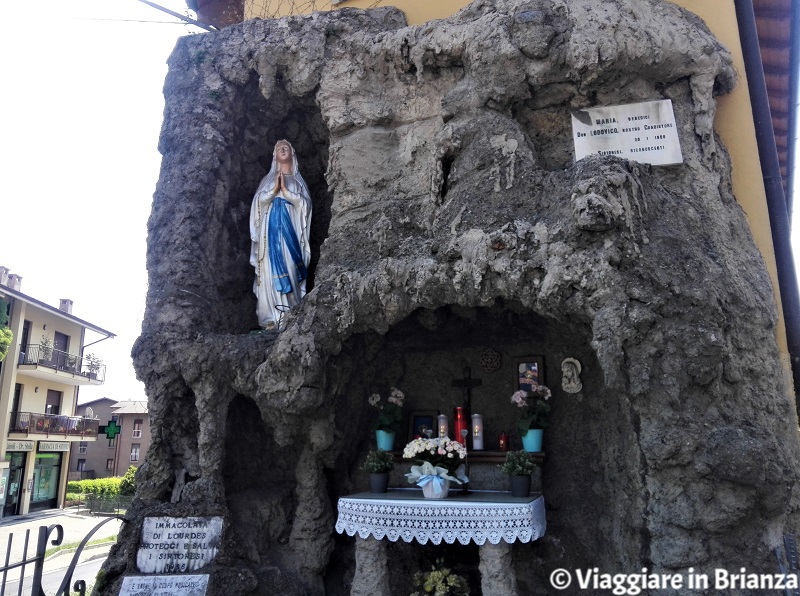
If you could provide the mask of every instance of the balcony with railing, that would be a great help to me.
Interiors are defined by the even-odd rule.
[[[30,344],[19,354],[18,370],[27,375],[39,378],[56,380],[60,382],[72,385],[100,385],[104,383],[106,368],[98,359],[89,355],[82,357],[47,346]]]
[[[75,416],[26,412],[11,413],[10,421],[9,436],[16,438],[20,435],[27,437],[34,435],[50,438],[60,438],[81,437],[85,440],[96,439],[99,428],[99,420]]]

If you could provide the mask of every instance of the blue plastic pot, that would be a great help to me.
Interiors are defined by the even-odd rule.
[[[522,437],[523,449],[524,451],[533,453],[542,451],[543,429],[529,429]]]
[[[391,451],[394,449],[394,445],[395,433],[381,430],[376,430],[376,438],[377,448],[386,451]]]

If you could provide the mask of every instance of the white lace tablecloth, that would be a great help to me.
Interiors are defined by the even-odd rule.
[[[337,532],[364,538],[386,539],[396,541],[401,538],[406,542],[416,541],[424,545],[429,541],[439,545],[443,539],[449,545],[457,540],[463,545],[472,541],[481,546],[488,540],[492,544],[497,544],[502,540],[508,543],[518,541],[526,543],[544,536],[546,528],[544,501],[542,496],[519,498],[511,497],[508,492],[474,491],[468,495],[453,494],[445,499],[425,499],[420,489],[391,489],[386,494],[360,493],[340,498],[338,502],[338,517],[335,528]]]

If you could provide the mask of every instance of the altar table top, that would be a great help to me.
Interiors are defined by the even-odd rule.
[[[415,541],[424,544],[429,541],[439,545],[443,539],[449,545],[457,541],[462,544],[474,543],[481,545],[487,541],[496,545],[502,540],[508,543],[518,541],[526,543],[544,536],[546,529],[544,498],[537,494],[522,498],[512,497],[509,492],[473,490],[465,496],[458,488],[452,488],[448,497],[443,499],[428,499],[423,497],[421,489],[403,489],[391,489],[386,493],[358,493],[339,498],[336,531],[365,539],[371,536],[376,539]]]

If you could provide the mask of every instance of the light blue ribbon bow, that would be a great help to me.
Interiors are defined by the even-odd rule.
[[[447,469],[439,466],[434,467],[431,463],[426,461],[420,466],[412,466],[410,473],[405,474],[409,483],[415,483],[419,486],[422,487],[433,481],[437,482],[436,487],[437,491],[443,490],[444,483],[448,480],[460,484],[469,480],[463,475],[456,477],[449,475]]]
[[[445,484],[445,480],[442,476],[434,475],[425,475],[420,477],[418,482],[416,484],[421,487],[423,487],[432,481],[436,483],[434,489],[437,493],[442,491]]]

